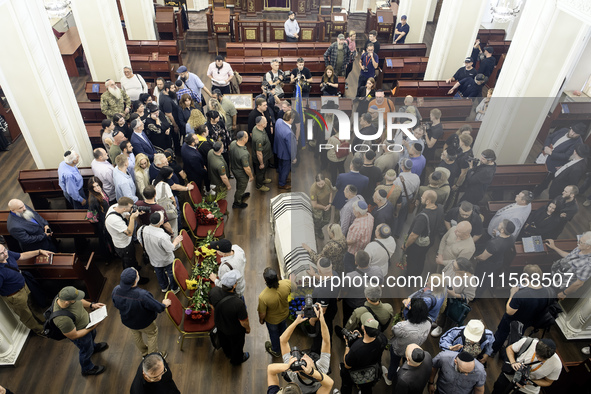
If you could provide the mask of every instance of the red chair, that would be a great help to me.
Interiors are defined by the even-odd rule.
[[[181,247],[184,253],[188,260],[191,265],[195,263],[195,253],[193,241],[191,239],[188,233],[183,229],[179,232],[181,233],[179,234],[183,236],[183,238],[181,242]]]
[[[192,297],[195,291],[193,290],[188,290],[187,287],[186,280],[190,279],[189,274],[187,270],[182,261],[177,258],[173,262],[173,274],[175,281],[181,290],[182,294],[188,299]]]
[[[202,238],[206,238],[209,231],[215,231],[214,236],[219,239],[224,233],[224,222],[222,217],[220,225],[216,229],[216,225],[198,225],[197,220],[195,213],[193,209],[189,203],[185,202],[183,206],[183,215],[191,233],[195,239]]]
[[[171,301],[171,305],[166,308],[166,313],[179,332],[181,337],[180,348],[181,352],[183,349],[183,345],[185,337],[194,338],[205,337],[209,336],[209,332],[214,328],[214,310],[210,311],[210,317],[208,321],[204,323],[199,323],[191,319],[186,319],[185,309],[176,295],[171,291],[166,292],[166,298]]]
[[[189,193],[190,198],[193,205],[194,206],[202,202],[202,196],[195,182],[191,181],[190,184],[192,184],[193,188]],[[222,199],[218,201],[218,205],[222,214],[226,214],[228,205],[227,200],[223,199]]]

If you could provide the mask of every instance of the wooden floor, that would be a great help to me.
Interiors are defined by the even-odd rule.
[[[266,367],[272,360],[263,347],[268,335],[266,328],[258,323],[256,310],[258,294],[264,287],[262,272],[266,266],[277,267],[272,230],[269,220],[269,198],[278,194],[275,170],[267,174],[274,180],[268,193],[259,192],[250,185],[248,191],[252,193],[247,210],[231,210],[224,235],[245,250],[247,258],[246,277],[246,302],[251,321],[252,332],[247,336],[245,348],[252,356],[242,367],[232,367],[222,353],[213,351],[208,339],[190,339],[185,341],[184,351],[180,352],[177,333],[165,313],[158,318],[160,348],[169,352],[167,362],[181,393],[217,394],[233,392],[249,394],[266,392]],[[18,394],[53,393],[95,394],[128,392],[141,357],[128,330],[122,325],[117,311],[113,306],[110,295],[114,286],[118,284],[121,266],[119,261],[96,261],[108,281],[99,300],[107,305],[109,316],[98,328],[97,341],[108,341],[110,349],[92,358],[95,363],[107,365],[107,372],[97,377],[81,377],[76,347],[67,340],[59,342],[30,336],[15,366],[0,368],[0,384]],[[8,200],[15,197],[27,200],[16,180],[18,169],[36,168],[22,137],[6,152],[0,153],[0,161],[3,177],[0,187],[0,206],[5,209]],[[293,191],[308,191],[316,172],[321,170],[311,151],[305,150],[300,161],[304,164],[292,171]],[[505,300],[482,300],[474,303],[470,318],[481,318],[489,329],[494,330],[503,313]],[[581,361],[583,357],[579,350],[587,341],[566,341],[555,327],[549,335],[559,344],[558,350],[564,361]],[[570,238],[588,229],[591,219],[590,210],[581,207],[581,212],[562,234],[562,238]],[[212,54],[190,53],[185,56],[187,66],[206,80],[202,72],[213,59]],[[332,344],[332,375],[337,387],[341,387],[338,369],[344,350],[342,342],[335,338]],[[500,362],[498,358],[489,362],[486,388],[489,393],[500,370]],[[145,267],[142,272],[152,280],[144,287],[158,298],[162,298],[153,272]],[[310,341],[296,330],[293,343],[304,349],[309,348]],[[84,76],[72,80],[78,99],[82,100]],[[437,340],[430,337],[423,347],[434,355],[438,352]],[[390,392],[382,380],[375,388],[375,393]],[[400,308],[400,299],[391,300],[396,311]],[[387,366],[390,357],[384,352],[383,361]],[[340,313],[335,322],[341,322]],[[233,192],[228,198],[231,205]],[[98,246],[92,243],[89,250]]]

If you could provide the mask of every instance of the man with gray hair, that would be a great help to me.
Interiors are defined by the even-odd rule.
[[[130,140],[134,148],[135,155],[142,153],[146,154],[151,163],[154,159],[154,155],[157,153],[152,143],[149,139],[147,135],[143,132],[144,128],[144,123],[138,118],[131,121],[131,127],[133,131]]]
[[[346,239],[347,247],[347,251],[344,257],[344,271],[347,273],[355,270],[355,255],[358,251],[362,251],[367,246],[370,241],[372,233],[374,221],[374,217],[368,213],[368,204],[364,201],[357,201],[353,206],[353,211],[355,218],[348,231]]]
[[[265,73],[265,80],[270,86],[275,88],[275,94],[278,96],[285,93],[282,88],[284,80],[284,76],[283,72],[279,68],[279,60],[275,58],[271,60],[270,64],[271,66],[271,70]]]
[[[379,324],[382,332],[387,329],[394,316],[393,307],[388,303],[381,302],[382,290],[380,286],[369,286],[364,289],[364,293],[366,300],[364,305],[355,309],[346,324],[345,328],[350,331],[360,329],[361,323],[361,316],[368,312],[373,315]]]
[[[591,231],[586,231],[580,238],[578,242],[578,246],[573,250],[570,253],[562,250],[555,245],[554,240],[546,240],[546,245],[560,255],[561,259],[555,262],[552,266],[552,274],[559,274],[562,278],[560,286],[561,291],[557,295],[559,299],[563,299],[577,291],[591,275]],[[572,276],[567,274],[573,274]],[[569,282],[569,276],[571,279]]]
[[[120,83],[125,93],[129,96],[130,100],[134,101],[139,100],[140,94],[144,93],[148,93],[148,86],[142,76],[138,74],[134,74],[130,66],[125,66],[123,69],[124,75],[121,79]]]
[[[338,34],[337,41],[331,44],[324,54],[325,67],[329,66],[329,65],[333,67],[336,76],[344,76],[345,74],[346,68],[349,63],[351,59],[351,52],[345,38],[344,34]]]
[[[74,151],[66,151],[64,154],[64,161],[61,162],[58,167],[58,173],[59,185],[62,190],[67,201],[75,209],[83,209],[87,208],[87,202],[84,187],[84,182],[77,165],[79,164],[80,158],[79,154]]]
[[[374,231],[375,239],[366,246],[364,250],[370,255],[370,266],[374,266],[380,268],[384,276],[387,275],[391,258],[393,256],[396,249],[396,242],[392,236],[390,227],[386,224],[379,224]]]
[[[17,240],[21,249],[25,252],[39,249],[48,250],[54,252],[58,252],[51,239],[52,232],[47,221],[43,218],[35,211],[26,205],[20,199],[11,199],[8,204],[10,212],[7,218],[7,229],[11,236]]]
[[[272,179],[266,178],[266,171],[273,153],[270,140],[265,131],[267,124],[267,119],[263,116],[258,116],[256,119],[256,124],[252,131],[252,149],[254,154],[253,157],[253,167],[255,174],[256,186],[257,190],[265,192],[270,191],[269,187],[264,185],[271,183]]]
[[[112,119],[115,114],[121,114],[127,120],[129,119],[131,107],[131,100],[127,93],[116,85],[115,81],[111,79],[107,79],[105,84],[107,91],[101,95],[100,102],[101,112],[108,118]]]
[[[153,353],[146,356],[138,368],[136,375],[132,383],[130,391],[131,394],[147,394],[151,393],[168,394],[181,394],[173,379],[172,374],[166,362],[160,353]]]
[[[103,190],[107,195],[110,201],[116,201],[115,187],[113,179],[113,168],[112,164],[107,161],[109,157],[108,156],[106,151],[102,148],[98,148],[93,150],[93,155],[94,159],[91,163],[91,168],[95,176],[100,179],[103,184]]]

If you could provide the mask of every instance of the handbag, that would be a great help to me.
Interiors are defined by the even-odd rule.
[[[463,324],[463,322],[468,314],[471,310],[471,307],[466,303],[460,299],[454,298],[448,298],[447,309],[446,307],[445,314],[446,316],[459,325]]]
[[[424,215],[427,219],[427,226],[428,232],[427,236],[419,236],[415,242],[419,247],[426,247],[430,245],[430,223],[428,215],[427,216],[424,212],[420,212],[418,216]]]
[[[95,210],[91,210],[89,209],[86,214],[86,215],[85,219],[92,223],[98,223],[98,212]]]
[[[349,151],[350,144],[347,142],[341,142],[338,148],[335,152],[335,156],[340,159],[348,156],[350,152]]]
[[[381,367],[379,363],[367,367],[354,370],[350,370],[349,372],[351,379],[355,384],[360,385],[373,383],[379,380],[381,376]]]
[[[144,228],[147,226],[143,225],[138,230],[138,234],[141,230],[141,236],[140,234],[141,242],[141,243],[143,247],[143,253],[142,258],[144,265],[150,265],[150,260],[149,256],[146,251],[145,247],[144,238]]]
[[[175,218],[178,216],[178,212],[176,206],[172,200],[166,196],[163,189],[164,187],[164,182],[160,182],[158,186],[162,188],[161,189],[160,192],[162,197],[156,201],[156,202],[164,208],[166,213],[169,218]]]

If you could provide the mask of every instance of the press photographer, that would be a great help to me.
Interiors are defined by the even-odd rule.
[[[304,59],[300,57],[297,60],[297,67],[291,71],[290,80],[291,83],[300,83],[301,88],[302,92],[302,97],[309,97],[310,87],[311,82],[312,84],[312,75],[309,69],[304,66]],[[295,96],[295,87],[294,89],[294,98]]]
[[[309,321],[304,313],[298,314],[295,320],[284,332],[280,338],[281,353],[283,362],[292,365],[286,372],[285,377],[298,386],[302,393],[307,394],[317,393],[322,386],[322,382],[315,378],[311,379],[316,370],[322,374],[327,374],[330,367],[330,335],[324,317],[323,309],[320,304],[313,304],[312,309],[312,313],[320,323],[322,332],[322,344],[320,357],[315,363],[310,356],[299,351],[297,347],[291,348],[288,342],[297,326],[303,322]],[[289,362],[294,356],[298,360],[295,362]],[[309,324],[314,324],[311,320]]]
[[[485,149],[479,158],[469,158],[465,160],[469,163],[469,169],[467,173],[465,181],[462,186],[462,190],[465,192],[460,201],[468,201],[477,206],[483,198],[486,192],[488,187],[492,182],[496,169],[496,155],[494,151],[490,149]]]
[[[285,79],[289,76],[289,71],[285,73],[279,69],[279,59],[273,59],[270,63],[272,69],[265,74],[265,81],[271,86],[275,87],[275,93],[283,97],[284,92],[282,88],[284,84]]]
[[[267,379],[268,385],[267,394],[276,394],[281,391],[284,394],[301,394],[302,391],[298,385],[294,383],[288,383],[285,387],[281,388],[279,385],[279,376],[277,375],[292,369],[294,364],[299,365],[302,360],[311,360],[308,356],[303,356],[301,361],[296,358],[292,356],[289,359],[287,363],[276,363],[268,365],[267,370]],[[310,366],[307,366],[302,369],[304,373],[309,373],[309,376],[319,382],[320,386],[316,393],[319,394],[329,394],[334,382],[329,376],[322,373]]]
[[[382,373],[381,364],[381,360],[382,354],[387,344],[387,338],[380,332],[379,322],[368,312],[361,316],[361,320],[363,324],[360,332],[356,330],[352,332],[363,336],[351,343],[352,336],[348,335],[349,331],[343,329],[346,344],[344,358],[344,362],[340,364],[340,373],[342,381],[341,394],[351,394],[354,386],[357,386],[362,394],[371,394],[373,387],[381,377]]]
[[[507,358],[511,368],[511,372],[507,365],[503,367],[503,371],[495,382],[492,394],[502,394],[507,393],[514,389],[521,393],[536,394],[540,392],[540,387],[549,387],[554,381],[558,379],[562,368],[561,360],[556,353],[556,344],[550,339],[545,338],[539,339],[534,339],[525,337],[506,348]]]

